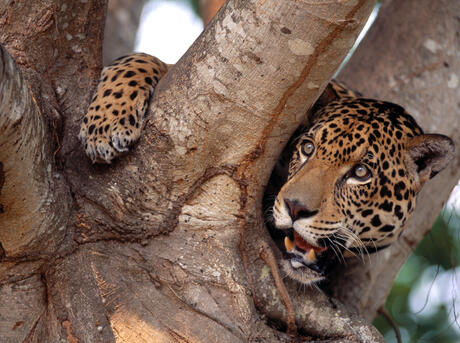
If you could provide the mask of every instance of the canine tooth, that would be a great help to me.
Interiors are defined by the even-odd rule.
[[[310,249],[308,252],[307,257],[308,261],[311,262],[315,261],[316,257],[316,255],[314,249]]]
[[[289,237],[286,236],[284,239],[284,241],[285,247],[287,251],[291,251],[294,247],[295,246],[294,242],[291,241]]]

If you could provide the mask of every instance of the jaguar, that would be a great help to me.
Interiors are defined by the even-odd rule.
[[[415,208],[417,195],[427,181],[445,168],[454,153],[454,143],[449,137],[439,134],[425,134],[410,114],[401,106],[388,102],[365,98],[333,80],[328,86],[313,108],[309,125],[300,127],[283,152],[271,176],[264,198],[267,225],[275,240],[282,241],[283,259],[281,263],[286,274],[301,283],[310,284],[323,280],[330,270],[349,257],[373,253],[389,246],[399,238]]]

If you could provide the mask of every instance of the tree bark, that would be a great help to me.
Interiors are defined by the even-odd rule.
[[[109,166],[91,165],[76,140],[76,133],[101,67],[101,36],[106,5],[97,0],[71,6],[62,1],[43,1],[31,6],[24,0],[0,6],[1,42],[14,57],[30,86],[35,102],[21,103],[35,122],[43,122],[43,134],[38,127],[32,143],[27,142],[28,160],[35,145],[44,140],[52,147],[43,153],[47,162],[56,156],[50,170],[59,173],[65,199],[51,187],[51,205],[44,217],[33,216],[37,224],[31,227],[33,245],[26,244],[28,237],[18,236],[16,245],[2,242],[3,259],[0,268],[0,334],[7,341],[134,342],[169,341],[237,342],[242,341],[289,342],[293,337],[275,329],[287,322],[291,334],[297,325],[299,337],[311,336],[333,342],[359,341],[374,342],[383,341],[380,335],[347,306],[313,290],[299,291],[296,284],[278,279],[269,237],[264,228],[261,207],[263,190],[279,153],[346,54],[373,8],[375,1],[354,0],[335,2],[229,1],[176,66],[161,81],[154,97],[144,134],[133,152]],[[4,193],[5,186],[22,174],[15,168],[0,174],[0,203],[13,200],[18,194]],[[48,15],[46,24],[24,31],[24,17],[37,24],[44,12]],[[16,226],[5,229],[3,212],[0,216],[1,234],[12,236]],[[63,228],[45,222],[54,216],[66,222]],[[0,161],[5,165],[11,155],[11,149],[0,153]],[[41,176],[48,167],[43,162],[34,175]],[[34,237],[47,238],[48,231],[54,242],[35,241]],[[10,87],[6,78],[0,82],[2,89]],[[34,112],[34,105],[42,112],[41,118]],[[26,94],[24,87],[17,86],[19,94]],[[45,235],[39,228],[42,223],[46,224]],[[36,193],[33,183],[27,190]],[[20,131],[13,129],[14,135],[21,136]],[[30,198],[33,206],[40,201]]]
[[[0,204],[0,212],[2,220],[2,230],[0,230],[0,244],[4,256],[6,251],[9,257],[31,259],[52,254],[64,237],[66,221],[66,217],[69,213],[69,196],[66,191],[60,175],[56,173],[51,146],[46,135],[45,124],[24,80],[20,74],[13,60],[2,47],[0,53],[1,62],[0,67],[0,130],[2,134],[0,138],[0,154],[2,158],[0,164],[0,192],[2,196]],[[63,215],[56,215],[59,208]],[[56,205],[62,201],[61,207]]]

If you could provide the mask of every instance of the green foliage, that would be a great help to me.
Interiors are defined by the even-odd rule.
[[[455,343],[460,342],[460,317],[455,322],[454,312],[460,315],[459,303],[455,296],[460,296],[460,286],[453,276],[456,266],[460,265],[460,215],[452,210],[445,210],[435,223],[430,233],[423,239],[403,266],[396,279],[385,305],[386,309],[400,329],[403,342],[412,343],[430,342]],[[387,342],[396,342],[394,331],[383,317],[379,316],[375,319],[374,324],[384,336]],[[454,298],[446,302],[429,300],[450,297]],[[410,297],[414,298],[417,294],[416,305],[410,306]]]

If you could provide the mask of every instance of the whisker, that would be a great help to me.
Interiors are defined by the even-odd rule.
[[[341,239],[342,237],[345,241],[351,240],[351,242],[356,244],[359,251],[359,254],[364,264],[364,256],[367,255],[369,259],[369,263],[370,261],[370,256],[369,252],[367,248],[359,237],[351,230],[346,226],[345,226],[343,227],[342,228],[342,232],[337,234]],[[350,250],[350,249],[345,246],[344,247],[345,249],[356,256],[357,255]]]
[[[341,254],[340,249],[337,249],[336,245],[335,247],[335,242],[334,242],[328,237],[326,237],[329,242],[331,243],[330,247],[331,247],[334,253],[341,262],[342,260],[342,263],[346,264],[345,260],[342,253]]]
[[[368,250],[364,243],[350,228],[346,226],[344,228],[346,232],[349,236],[358,246],[359,247],[363,248],[365,252],[368,256],[370,255]]]
[[[363,261],[363,256],[361,255],[358,256],[355,252],[352,251],[343,244],[339,242],[333,242],[337,245],[341,247],[345,250],[352,254],[354,256],[358,258],[361,258]]]

